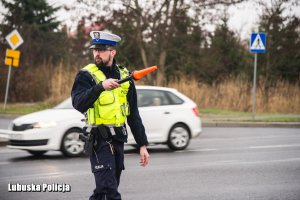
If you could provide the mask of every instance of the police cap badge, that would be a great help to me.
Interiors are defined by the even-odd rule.
[[[109,47],[110,46],[116,46],[118,42],[122,41],[120,40],[122,39],[118,36],[114,34],[102,31],[92,31],[91,33],[90,31],[91,41],[91,46],[88,48],[93,49],[105,49]]]

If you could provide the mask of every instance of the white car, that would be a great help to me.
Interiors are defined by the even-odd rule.
[[[150,144],[167,144],[172,150],[181,150],[187,147],[191,138],[197,137],[201,133],[202,129],[197,106],[192,100],[174,89],[162,87],[146,86],[137,86],[138,105],[140,114],[147,133],[148,140]],[[80,140],[78,136],[82,132],[82,128],[85,124],[84,115],[74,109],[71,103],[71,98],[68,98],[56,107],[22,116],[17,118],[10,124],[8,133],[9,143],[8,147],[11,148],[26,150],[33,155],[41,155],[50,150],[60,150],[65,156],[79,156],[83,151],[84,143]],[[128,127],[128,144],[132,145],[136,144]]]
[[[181,150],[187,147],[191,138],[197,137],[202,131],[201,121],[199,115],[197,105],[190,99],[175,89],[163,87],[145,86],[137,86],[137,94],[139,111],[145,128],[149,143],[156,144],[166,144],[173,150]],[[133,144],[135,143],[132,135],[129,129],[128,140],[128,144]]]
[[[29,114],[17,118],[13,120],[9,126],[8,139],[10,144],[6,147],[17,149],[27,150],[31,154],[38,156],[43,154],[50,150],[61,150],[63,154],[70,157],[80,155],[83,151],[84,143],[78,138],[80,133],[82,132],[82,128],[85,124],[84,121],[85,117],[79,112],[72,107],[71,98],[69,98],[53,108]]]

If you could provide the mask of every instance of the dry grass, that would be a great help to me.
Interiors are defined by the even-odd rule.
[[[79,70],[72,68],[67,68],[61,64],[54,70],[54,71],[52,75],[50,87],[50,97],[47,101],[47,102],[52,103],[57,103],[71,96],[71,91],[75,77],[77,73]]]
[[[200,108],[217,108],[247,112],[251,112],[252,106],[252,83],[248,83],[237,78],[227,80],[219,84],[208,85],[206,84],[197,82],[196,79],[191,79],[184,77],[182,77],[168,84],[167,87],[175,88],[188,96],[196,102]],[[282,81],[278,82],[275,87],[269,89],[267,93],[263,90],[264,86],[264,81],[260,81],[261,85],[256,88],[256,112],[260,113],[264,112],[277,113],[300,113],[300,95],[299,84],[292,85]],[[61,64],[54,72],[51,77],[51,93],[50,97],[47,101],[51,103],[60,101],[70,96],[71,89],[76,75],[79,69],[67,68]],[[139,82],[140,85],[143,82]]]
[[[224,81],[218,85],[214,84],[212,86],[198,82],[194,79],[180,78],[179,80],[169,83],[168,87],[178,88],[177,89],[191,98],[202,108],[219,108],[238,111],[251,112],[252,108],[252,83],[248,83],[237,78]],[[263,113],[261,112],[280,113],[300,113],[300,95],[299,84],[291,85],[286,82],[280,81],[267,92],[263,90],[263,85],[256,88],[256,112]]]

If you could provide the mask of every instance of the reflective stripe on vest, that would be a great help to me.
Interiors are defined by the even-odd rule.
[[[128,81],[117,88],[113,90],[109,91],[105,91],[101,92],[100,96],[94,103],[94,107],[87,110],[88,122],[89,125],[98,125],[102,124],[109,125],[114,125],[118,127],[125,123],[126,118],[129,114],[129,105],[127,101],[127,95],[130,85]],[[97,84],[101,81],[105,81],[106,77],[102,71],[98,69],[98,67],[94,64],[90,64],[82,69],[88,71],[96,82]],[[122,68],[118,67],[120,74],[121,78],[124,78],[128,76],[128,71],[126,68]]]

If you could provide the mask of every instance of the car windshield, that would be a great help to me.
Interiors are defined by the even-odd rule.
[[[53,108],[56,109],[73,109],[71,98],[69,98],[65,100]]]

